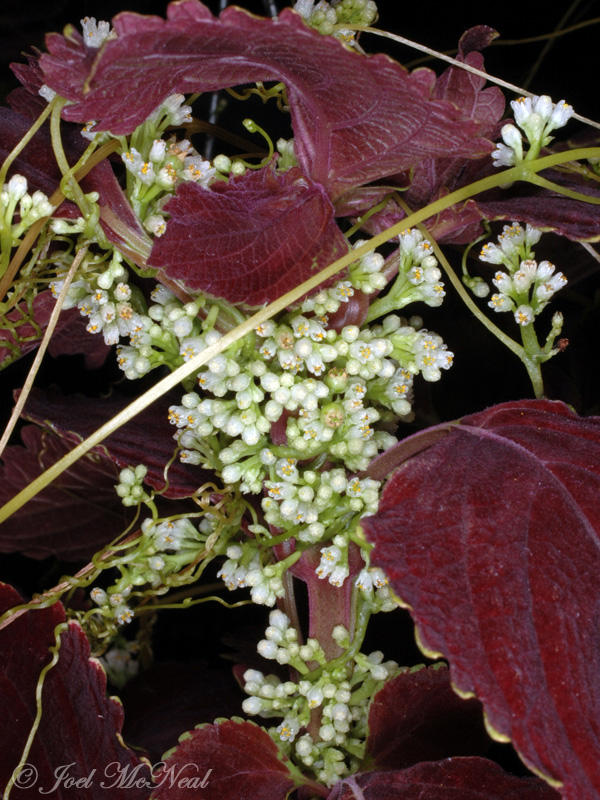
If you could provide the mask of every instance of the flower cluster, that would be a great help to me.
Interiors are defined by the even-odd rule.
[[[284,593],[282,576],[290,564],[287,560],[272,564],[263,565],[260,554],[252,541],[241,544],[237,543],[229,546],[226,551],[227,559],[217,574],[222,579],[229,591],[250,586],[252,601],[257,604],[271,606],[275,604],[277,598],[282,597]]]
[[[42,218],[51,215],[54,209],[46,195],[40,191],[34,191],[32,195],[28,193],[28,183],[26,178],[19,174],[15,174],[3,186],[0,192],[0,231],[9,233],[8,239],[15,245],[26,230],[37,221]],[[15,214],[19,215],[18,220],[14,221]]]
[[[335,468],[319,472],[303,468],[299,470],[295,467],[287,476],[281,471],[275,476],[282,479],[265,481],[266,496],[261,500],[266,522],[282,530],[292,530],[298,541],[313,544],[322,541],[325,535],[329,539],[338,532],[348,532],[351,528],[350,522],[368,514],[375,513],[378,504],[380,483],[368,478],[348,477],[344,468]],[[347,540],[344,536],[344,547],[347,551]],[[294,459],[284,459],[289,463],[295,463]]]
[[[131,623],[135,613],[130,599],[144,593],[144,586],[154,587],[155,592],[163,593],[168,590],[166,584],[170,575],[176,574],[192,563],[204,546],[207,538],[206,532],[198,528],[185,516],[145,519],[141,526],[141,537],[130,546],[121,559],[112,563],[120,570],[120,576],[107,590],[94,586],[89,595],[96,605],[95,613],[100,615],[108,622],[117,627]],[[138,466],[134,469],[129,468],[121,472],[121,486],[136,486],[145,467]]]
[[[551,132],[565,125],[574,113],[573,108],[562,99],[555,105],[549,96],[544,95],[529,97],[521,97],[511,103],[516,124],[508,123],[503,126],[501,130],[502,141],[492,153],[494,167],[512,166],[524,160],[530,160],[537,157],[542,147],[547,146],[552,140]],[[522,132],[524,132],[529,144],[528,152],[524,153]]]
[[[347,278],[336,282],[333,286],[325,288],[306,298],[302,302],[300,308],[303,313],[313,314],[326,325],[329,315],[335,313],[354,296],[356,291],[360,291],[365,294],[372,294],[381,290],[387,285],[387,279],[382,271],[385,263],[383,258],[380,254],[373,252],[366,255],[351,264],[348,270]],[[364,244],[364,240],[359,240],[352,245],[355,249]]]
[[[123,688],[127,682],[139,672],[139,662],[136,657],[139,651],[139,646],[137,642],[131,642],[119,637],[103,655],[99,659],[111,683],[118,688]]]
[[[127,170],[135,178],[134,199],[142,199],[150,194],[145,187],[151,187],[171,193],[180,181],[193,181],[204,187],[208,186],[217,173],[216,168],[198,154],[188,140],[177,140],[172,136],[168,142],[161,138],[155,138],[147,147],[145,153],[141,153],[133,146],[121,155]],[[164,235],[166,227],[164,217],[158,213],[152,213],[143,220],[145,228],[156,236]],[[183,95],[173,95],[170,99],[184,100]]]
[[[102,333],[107,345],[116,344],[120,338],[137,334],[144,330],[145,323],[143,311],[143,301],[139,293],[126,281],[128,274],[122,263],[121,255],[115,250],[108,266],[105,261],[92,255],[86,257],[77,279],[70,285],[63,308],[77,307],[82,315],[88,317],[87,331],[93,334]],[[62,289],[66,269],[58,273],[56,279],[49,284],[52,294],[56,297]]]
[[[296,0],[294,8],[306,21],[309,25],[325,35],[333,34],[340,38],[347,43],[353,43],[353,31],[348,29],[354,26],[369,26],[374,22],[377,16],[377,7],[373,0],[333,0],[329,2],[321,0],[315,4],[315,0]]]
[[[518,223],[514,222],[509,226],[505,225],[502,233],[498,238],[498,244],[488,243],[481,249],[480,260],[494,264],[503,264],[508,271],[497,271],[492,282],[498,290],[491,298],[488,305],[496,311],[512,311],[516,322],[521,326],[526,326],[532,323],[534,319],[545,307],[554,294],[566,284],[567,280],[562,272],[556,272],[553,264],[546,260],[538,262],[533,258],[534,254],[532,248],[540,239],[542,233],[528,224],[524,230]]]
[[[327,662],[319,642],[309,638],[304,645],[299,643],[296,630],[290,624],[289,618],[279,610],[273,610],[270,615],[264,639],[258,643],[257,650],[264,658],[294,667],[300,675],[299,681],[282,681],[275,675],[264,675],[261,671],[250,669],[244,673],[244,689],[250,696],[243,702],[243,710],[248,714],[265,718],[280,717],[282,722],[268,731],[288,754],[294,754],[303,764],[312,768],[318,780],[330,785],[357,766],[357,755],[364,750],[368,708],[363,698],[373,695],[387,679],[397,672],[397,664],[392,661],[384,662],[382,652],[368,654],[356,653],[350,658]],[[341,647],[349,647],[349,632],[340,625],[334,629],[333,636]],[[316,713],[320,721],[318,735],[314,738],[305,730]]]
[[[445,295],[444,285],[433,246],[416,227],[403,231],[399,236],[399,246],[397,254],[390,260],[397,265],[398,273],[396,279],[385,296],[374,301],[370,307],[367,320],[373,320],[386,314],[400,309],[413,302],[422,302],[431,307],[440,307]]]

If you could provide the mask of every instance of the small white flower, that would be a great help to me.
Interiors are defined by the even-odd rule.
[[[80,21],[82,28],[84,42],[87,47],[94,48],[98,48],[108,39],[117,36],[110,28],[110,23],[106,21],[101,21],[97,22],[95,18],[86,16]]]
[[[532,308],[528,305],[521,305],[515,310],[514,315],[515,321],[521,326],[525,326],[533,322],[534,318],[534,313]]]

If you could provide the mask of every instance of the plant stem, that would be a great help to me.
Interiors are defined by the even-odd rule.
[[[66,276],[60,293],[51,314],[42,340],[39,346],[23,387],[18,398],[0,441],[0,456],[2,455],[25,404],[57,323],[63,305],[72,280],[88,249],[87,244],[78,251]]]
[[[46,107],[27,132],[9,153],[4,161],[0,170],[0,188],[2,187],[6,179],[8,172],[12,163],[16,158],[28,144],[50,115],[57,100],[55,97]]]

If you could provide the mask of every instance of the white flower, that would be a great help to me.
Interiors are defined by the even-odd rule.
[[[94,48],[98,48],[108,39],[117,36],[110,28],[110,23],[106,21],[101,21],[97,22],[95,18],[87,16],[80,20],[82,28],[84,42],[87,47]]]
[[[533,322],[534,318],[534,313],[532,308],[528,305],[520,305],[514,312],[515,321],[521,326],[525,326]]]
[[[509,167],[514,166],[516,162],[514,150],[500,142],[492,152],[491,155],[493,159],[493,166],[498,167]]]
[[[288,741],[292,742],[296,737],[299,730],[299,725],[297,720],[292,718],[285,718],[281,724],[276,728],[282,741]]]

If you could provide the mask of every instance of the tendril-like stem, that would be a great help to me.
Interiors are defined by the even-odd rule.
[[[58,624],[54,629],[55,643],[49,650],[52,654],[51,660],[45,665],[41,671],[37,682],[35,695],[36,703],[36,714],[26,742],[23,749],[19,762],[13,771],[3,793],[3,800],[9,800],[10,793],[16,782],[19,777],[21,771],[26,764],[33,742],[41,721],[42,711],[42,696],[43,686],[48,672],[55,666],[59,659],[60,651],[60,638],[62,634],[68,628],[67,623],[63,622]]]

